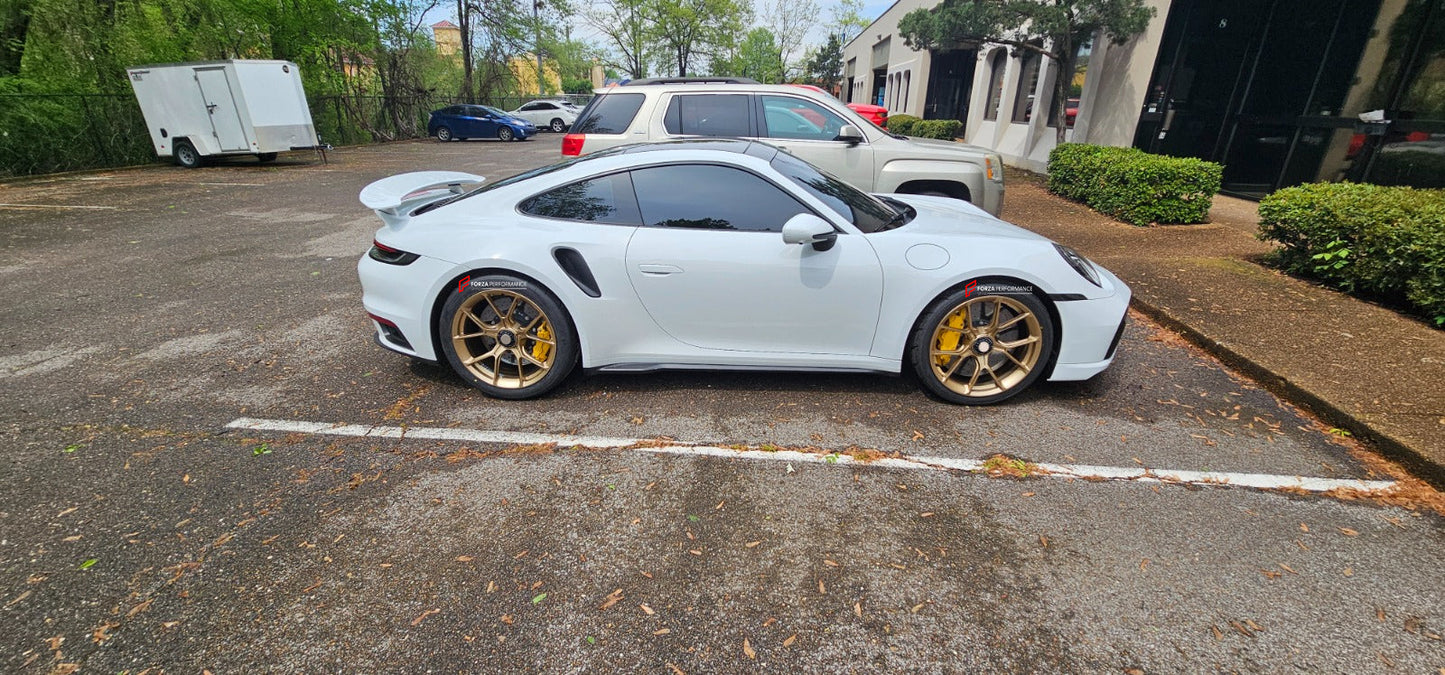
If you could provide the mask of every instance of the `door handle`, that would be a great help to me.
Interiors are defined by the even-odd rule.
[[[665,276],[677,273],[683,273],[683,269],[674,265],[660,264],[639,264],[638,268],[641,273],[648,276]]]

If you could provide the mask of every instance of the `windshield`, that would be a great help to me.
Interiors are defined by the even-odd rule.
[[[851,222],[864,233],[871,233],[896,227],[906,221],[908,214],[907,210],[897,208],[882,200],[858,189],[840,179],[821,171],[790,154],[780,151],[771,163],[774,168],[802,187],[833,210]]]
[[[503,117],[511,117],[510,113],[502,111],[493,107],[483,105],[478,107],[494,116]]]

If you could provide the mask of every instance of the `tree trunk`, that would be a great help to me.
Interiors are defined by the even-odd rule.
[[[473,73],[472,36],[470,16],[470,8],[466,0],[457,0],[457,9],[459,22],[460,54],[462,61],[464,75],[460,94],[465,102],[470,103],[474,94]]]
[[[25,0],[14,0],[4,16],[0,16],[0,44],[0,76],[11,76],[19,74],[27,37],[30,18],[29,2]]]
[[[1054,46],[1055,52],[1060,55],[1054,90],[1053,113],[1056,130],[1056,145],[1062,145],[1066,142],[1067,120],[1067,106],[1068,96],[1071,90],[1077,53],[1076,42],[1067,34],[1060,37]]]

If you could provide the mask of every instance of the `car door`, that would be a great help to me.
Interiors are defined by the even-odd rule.
[[[759,94],[759,135],[769,143],[785,149],[808,162],[866,191],[874,190],[875,182],[873,150],[866,140],[853,145],[835,139],[841,126],[852,123],[822,105],[807,98],[780,94]]]
[[[486,109],[479,106],[469,106],[468,110],[470,114],[472,133],[468,134],[472,137],[488,138],[496,136],[496,123],[492,114]]]
[[[545,123],[540,119],[544,115],[545,103],[533,102],[523,105],[513,116],[532,122],[535,126]]]
[[[834,246],[821,252],[810,245],[785,244],[780,234],[783,224],[795,214],[812,212],[797,197],[772,182],[741,168],[714,164],[687,164],[634,169],[632,178],[644,225],[631,237],[626,254],[627,272],[646,311],[661,329],[679,341],[704,349],[847,355],[868,355],[876,327],[882,292],[882,272],[878,257],[864,236],[840,232]]]

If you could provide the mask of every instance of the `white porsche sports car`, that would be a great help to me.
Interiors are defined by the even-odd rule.
[[[1117,277],[1064,246],[1001,221],[959,200],[915,195],[869,195],[764,142],[713,139],[623,146],[491,182],[467,173],[418,171],[371,183],[359,196],[385,223],[357,267],[379,345],[416,358],[446,362],[466,381],[494,398],[523,399],[548,393],[576,369],[636,372],[667,368],[899,372],[911,368],[929,393],[952,403],[989,404],[1011,397],[1038,380],[1083,380],[1109,366],[1122,333],[1130,291]]]

